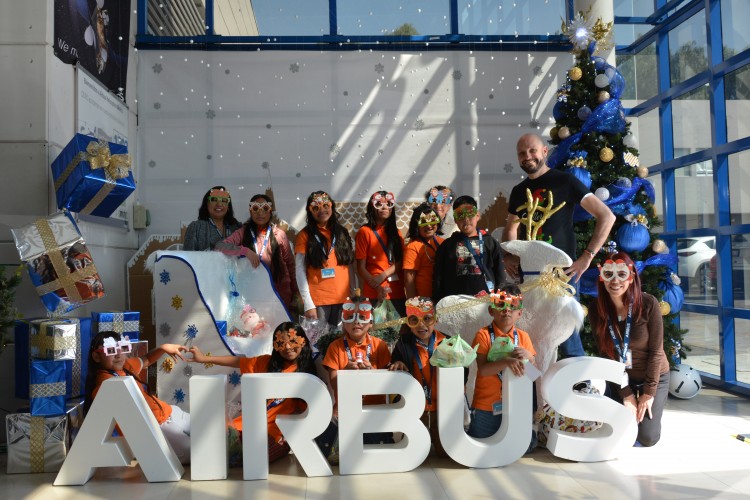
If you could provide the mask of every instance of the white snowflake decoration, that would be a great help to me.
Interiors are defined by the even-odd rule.
[[[594,25],[594,22],[586,18],[579,12],[566,28],[565,34],[573,45],[580,50],[587,48],[589,44],[593,39],[592,29]]]

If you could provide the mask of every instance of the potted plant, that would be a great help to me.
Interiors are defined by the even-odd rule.
[[[6,271],[5,266],[0,265],[0,354],[4,350],[7,338],[5,333],[8,328],[13,327],[15,319],[19,317],[17,309],[15,305],[15,289],[21,283],[22,277],[21,271],[22,267],[18,266],[10,275],[6,275]]]

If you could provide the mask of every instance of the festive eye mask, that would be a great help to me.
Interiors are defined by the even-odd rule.
[[[107,356],[114,356],[119,353],[128,354],[132,351],[132,348],[130,340],[128,336],[123,336],[120,341],[116,341],[111,336],[104,339],[102,347],[98,348],[97,351],[103,353]]]
[[[628,281],[632,279],[632,266],[625,263],[625,261],[618,259],[614,261],[607,259],[604,264],[599,266],[600,274],[600,281],[610,282],[614,279],[621,281]]]
[[[471,218],[477,215],[478,211],[477,207],[472,206],[464,206],[460,207],[454,211],[454,220],[457,222],[461,221],[465,219]]]
[[[263,212],[270,212],[272,209],[272,205],[267,202],[250,202],[249,206],[251,211],[254,213]]]
[[[423,212],[420,216],[418,223],[418,227],[422,227],[434,225],[438,225],[440,223],[440,219],[438,215],[433,212]]]
[[[292,349],[298,347],[303,348],[305,344],[305,339],[298,335],[296,330],[292,328],[287,331],[278,331],[274,333],[273,349],[279,352],[292,348]]]
[[[392,192],[388,192],[385,196],[378,192],[372,195],[371,201],[373,205],[376,209],[391,208],[395,205],[395,197]]]
[[[228,205],[231,199],[232,198],[220,196],[209,196],[208,200],[209,202],[218,203],[222,203],[226,205]]]
[[[436,323],[436,317],[431,314],[426,314],[422,316],[412,315],[407,316],[407,325],[411,327],[417,327],[420,323],[424,323],[428,327]]]
[[[359,323],[368,323],[372,321],[372,306],[367,298],[366,300],[357,304],[353,303],[350,299],[342,305],[342,323],[352,323],[356,321]]]
[[[332,207],[332,203],[328,194],[324,193],[322,194],[314,196],[309,206],[310,210],[314,213],[316,213],[322,208],[328,209]]]
[[[507,309],[514,310],[522,310],[523,308],[522,295],[515,295],[508,293],[505,291],[498,291],[500,292],[490,293],[490,301],[491,299],[490,307],[494,310],[503,311]]]
[[[451,194],[450,189],[439,190],[435,188],[432,188],[429,193],[428,200],[429,204],[451,204],[453,201],[453,197]]]

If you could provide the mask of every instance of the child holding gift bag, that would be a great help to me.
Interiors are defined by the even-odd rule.
[[[98,333],[91,341],[88,358],[88,371],[86,383],[85,412],[89,409],[101,385],[104,381],[113,377],[131,376],[136,380],[165,437],[182,464],[190,463],[190,415],[178,407],[160,400],[151,393],[146,382],[137,376],[142,370],[155,363],[165,354],[184,361],[182,354],[188,348],[174,344],[164,344],[141,357],[129,357],[131,346],[129,339],[113,331],[104,331]]]

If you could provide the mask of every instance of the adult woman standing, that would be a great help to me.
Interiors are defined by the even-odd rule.
[[[418,297],[432,297],[432,278],[436,253],[444,238],[437,237],[436,232],[440,224],[440,215],[429,205],[424,203],[414,209],[410,222],[407,236],[409,241],[404,250],[403,266],[405,282],[405,290],[407,299]]]
[[[334,200],[324,191],[315,191],[307,198],[306,217],[307,225],[300,231],[295,242],[295,255],[297,283],[304,307],[305,317],[312,319],[320,318],[335,326],[338,322],[341,314],[341,306],[352,293],[350,285],[353,281],[351,265],[354,261],[353,242],[346,228],[337,221],[339,217]]]
[[[640,279],[631,259],[627,254],[620,252],[609,257],[600,268],[600,280],[598,284],[598,299],[590,306],[589,317],[600,356],[626,363],[626,370],[621,387],[608,382],[608,395],[632,411],[638,423],[638,444],[647,447],[655,445],[660,440],[662,412],[668,396],[669,380],[669,364],[663,349],[663,324],[658,299],[641,291]]]
[[[243,255],[248,259],[253,267],[257,267],[261,261],[270,271],[276,290],[287,309],[292,310],[294,298],[298,292],[295,274],[295,264],[290,245],[285,232],[271,222],[274,208],[272,199],[264,194],[256,194],[250,200],[249,209],[250,217],[241,227],[227,238],[216,244],[215,249],[229,255]]]
[[[213,249],[216,243],[226,238],[240,227],[240,222],[235,218],[230,194],[224,186],[214,186],[204,194],[197,220],[190,223],[186,231],[183,244],[183,250],[209,251]]]
[[[374,301],[389,299],[403,317],[405,314],[405,296],[403,272],[401,268],[403,260],[403,239],[397,227],[395,209],[395,198],[392,192],[376,191],[371,197],[366,209],[367,223],[360,228],[356,236],[356,251],[357,271],[363,282],[362,296]]]

